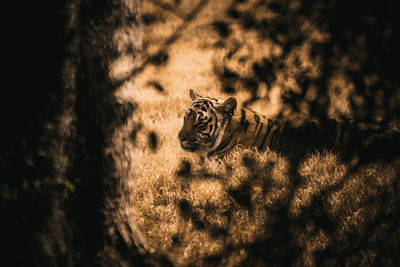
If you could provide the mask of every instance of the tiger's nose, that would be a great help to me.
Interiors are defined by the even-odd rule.
[[[181,142],[186,140],[187,139],[184,131],[182,130],[178,133],[178,137]]]

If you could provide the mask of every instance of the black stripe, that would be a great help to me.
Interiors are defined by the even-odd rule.
[[[263,127],[263,123],[261,123],[258,131],[254,139],[256,140],[252,143],[252,147],[253,146],[258,142],[258,138],[261,131]]]
[[[263,127],[263,122],[262,124],[261,122],[260,127],[256,135],[256,140],[261,131]]]
[[[271,140],[271,144],[270,146],[272,150],[272,147],[277,148],[275,147],[279,140],[280,134],[280,126],[278,126],[278,127],[275,131],[273,136]]]
[[[246,115],[244,110],[242,108],[241,111],[241,122],[240,120],[241,124],[243,124],[245,119],[246,119]]]
[[[255,131],[256,131],[258,126],[260,122],[260,118],[255,112],[254,114],[254,118],[256,122]]]
[[[262,142],[258,148],[258,150],[262,150],[263,147],[265,143],[266,139],[269,134],[272,127],[273,126],[270,119],[268,119],[268,123],[267,130],[265,134]]]
[[[205,100],[201,99],[200,100],[196,100],[192,106],[198,108],[199,108],[204,105]]]
[[[197,108],[201,107],[203,105],[203,101],[201,100],[196,100],[192,103],[192,107]]]
[[[233,137],[233,133],[231,136],[222,141],[219,145],[215,150],[216,151],[218,151],[224,149],[229,144]]]
[[[244,109],[241,109],[241,125],[242,125],[245,132],[247,132],[247,130],[250,124],[248,120],[246,118],[246,113]]]
[[[276,140],[279,134],[278,135],[280,127],[278,125],[278,128],[273,131],[271,139],[271,143],[270,143],[269,147],[272,149],[274,145],[274,143]]]

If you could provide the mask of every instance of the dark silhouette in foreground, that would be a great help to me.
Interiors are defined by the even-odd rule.
[[[2,171],[0,212],[3,224],[0,232],[5,249],[3,262],[11,262],[16,266],[70,266],[117,265],[122,262],[132,265],[170,265],[163,255],[140,253],[134,245],[128,245],[117,230],[111,238],[105,225],[111,225],[104,212],[107,200],[117,198],[117,182],[113,175],[116,165],[106,152],[115,129],[124,124],[134,111],[135,104],[117,102],[113,94],[121,84],[149,66],[162,67],[170,63],[169,49],[208,1],[200,1],[189,13],[179,10],[180,0],[170,4],[159,4],[164,12],[170,12],[182,18],[182,23],[157,52],[144,56],[144,62],[124,80],[116,82],[109,79],[108,63],[119,56],[111,42],[116,29],[123,25],[152,24],[163,18],[156,14],[129,14],[121,12],[119,1],[104,0],[100,1],[58,1],[49,6],[27,6],[14,8],[15,15],[27,11],[28,21],[14,32],[23,36],[23,40],[4,39],[8,42],[22,44],[18,52],[24,55],[23,60],[16,60],[18,73],[7,90],[12,95],[2,98],[10,104],[2,111],[5,136],[2,140],[0,160]],[[377,122],[376,115],[382,118],[382,135],[376,130],[360,129],[345,125],[339,139],[343,139],[343,154],[357,153],[360,159],[356,168],[351,169],[340,182],[326,188],[313,198],[311,204],[297,217],[288,216],[290,199],[303,180],[298,180],[289,185],[292,192],[286,201],[269,208],[271,222],[264,227],[272,234],[247,246],[249,252],[242,265],[292,265],[302,252],[295,241],[303,233],[323,231],[331,241],[328,246],[314,252],[316,265],[352,265],[395,266],[400,262],[399,247],[400,206],[399,202],[400,180],[398,171],[396,178],[380,187],[378,180],[367,175],[359,184],[361,189],[348,195],[346,201],[353,203],[351,196],[368,191],[362,202],[347,214],[345,209],[339,210],[339,214],[348,216],[377,207],[365,216],[366,224],[358,225],[342,235],[338,231],[341,220],[331,215],[326,200],[346,187],[356,171],[365,167],[367,163],[395,160],[398,155],[399,142],[396,136],[386,132],[387,127],[400,112],[398,99],[399,81],[399,1],[343,1],[303,0],[296,6],[290,1],[259,1],[244,10],[237,6],[246,1],[234,1],[212,25],[220,37],[215,44],[215,49],[229,45],[234,23],[247,31],[254,31],[260,37],[280,45],[283,54],[273,58],[260,58],[250,63],[253,73],[247,76],[223,66],[214,70],[221,83],[223,91],[229,93],[245,90],[251,93],[247,106],[259,99],[258,90],[260,83],[266,84],[269,90],[277,78],[276,74],[286,69],[285,60],[294,49],[309,37],[303,35],[301,20],[306,17],[330,35],[329,40],[322,42],[311,42],[311,54],[321,65],[320,76],[313,77],[301,69],[300,59],[295,60],[295,79],[301,91],[287,90],[284,96],[285,105],[294,111],[301,110],[300,106],[305,103],[319,122],[326,121],[330,98],[327,86],[333,74],[338,71],[352,81],[355,87],[349,99],[355,121]],[[228,235],[227,231],[203,221],[188,201],[182,200],[176,202],[183,217],[194,221],[198,229],[209,232],[215,238]],[[252,211],[248,183],[227,192],[242,208]],[[305,144],[300,155],[313,146],[309,142],[314,133],[314,126],[296,129],[288,135],[287,142],[294,142],[295,138],[304,137],[305,143],[297,142],[291,145]],[[220,264],[224,256],[241,249],[233,245],[207,259],[214,265]],[[73,107],[70,134],[65,134],[59,128],[69,107]],[[277,14],[271,20],[255,16],[258,6],[266,6]],[[250,178],[265,172],[256,172],[264,168],[248,158],[243,159],[243,164],[254,170]],[[190,163],[186,162],[178,173],[187,179],[193,176]],[[158,133],[149,133],[149,143],[153,151],[159,148]],[[162,83],[152,80],[148,85],[161,93],[169,93]],[[318,88],[314,100],[306,102],[307,90],[311,85]],[[132,140],[145,122],[140,122],[132,133]],[[263,190],[269,193],[275,185],[266,184]],[[232,48],[226,57],[232,57],[239,48]],[[180,236],[174,236],[172,242],[180,244]],[[129,53],[137,52],[135,47],[130,47]],[[327,138],[332,134],[328,131],[322,137]],[[345,65],[346,59],[354,64]],[[227,166],[228,177],[232,170]],[[323,140],[316,145],[328,143]]]

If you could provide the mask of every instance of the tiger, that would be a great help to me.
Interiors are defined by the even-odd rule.
[[[400,130],[397,121],[395,127],[383,131],[360,131],[355,123],[352,124],[348,121],[341,122],[333,119],[327,119],[322,122],[310,121],[300,126],[294,126],[286,121],[274,120],[245,107],[238,107],[237,101],[233,96],[223,100],[211,97],[202,97],[191,88],[189,94],[193,102],[184,115],[184,121],[182,129],[178,132],[178,138],[183,151],[206,153],[208,158],[215,155],[221,157],[227,154],[238,145],[248,148],[255,148],[259,151],[264,151],[268,149],[278,152],[287,156],[289,160],[297,161],[308,152],[323,148],[336,150],[337,152],[347,150],[349,154],[358,151],[360,156],[378,156],[378,151],[382,150],[381,156],[387,156],[393,147],[400,144]],[[372,137],[375,139],[374,144],[365,146],[365,141]],[[396,149],[395,155],[399,154]]]
[[[182,128],[178,134],[179,141],[183,150],[194,152],[198,151],[207,153],[207,156],[215,155],[220,156],[225,155],[237,145],[241,145],[245,147],[255,147],[262,152],[268,148],[275,150],[279,150],[281,144],[282,125],[254,111],[244,107],[237,107],[237,101],[234,97],[230,97],[224,100],[208,97],[203,97],[199,95],[192,89],[190,89],[190,97],[194,101],[184,115],[184,123]]]

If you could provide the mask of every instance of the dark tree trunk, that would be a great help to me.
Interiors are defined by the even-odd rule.
[[[17,102],[11,109],[5,104],[3,114],[14,113],[2,120],[9,128],[1,144],[0,160],[3,173],[7,173],[0,183],[1,195],[0,211],[3,224],[1,235],[6,247],[4,262],[10,262],[14,266],[113,266],[122,264],[131,265],[143,265],[154,257],[139,254],[134,244],[128,245],[119,232],[111,216],[119,206],[109,204],[118,202],[119,195],[115,159],[108,151],[114,145],[112,139],[115,129],[124,124],[133,111],[132,104],[119,104],[114,95],[117,86],[109,78],[109,63],[118,56],[113,45],[114,31],[130,18],[125,15],[120,1],[110,0],[64,0],[50,6],[25,6],[27,19],[24,25],[20,51],[24,62],[22,72],[17,73],[15,80],[21,86],[4,100]]]

